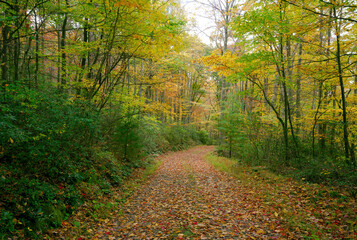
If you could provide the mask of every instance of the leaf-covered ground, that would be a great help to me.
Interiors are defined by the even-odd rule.
[[[157,238],[172,239],[179,238],[206,239],[250,237],[272,237],[279,238],[284,230],[280,225],[280,221],[274,215],[267,212],[253,196],[239,185],[235,179],[215,170],[202,158],[213,148],[199,147],[189,150],[171,154],[165,157],[163,164],[154,176],[142,190],[133,195],[124,208],[124,214],[113,222],[111,228],[112,238],[134,239]]]
[[[330,192],[322,186],[311,186],[305,183],[301,184],[294,182],[287,178],[278,177],[258,169],[248,169],[242,170],[231,160],[211,156],[207,157],[208,153],[213,151],[214,147],[201,146],[184,151],[168,154],[161,157],[162,164],[153,176],[120,207],[113,210],[108,218],[101,217],[86,227],[86,231],[78,237],[70,236],[69,239],[301,239],[306,236],[312,239],[356,239],[356,215],[355,200],[346,196],[341,202],[342,193],[335,193],[336,197],[331,196]],[[62,233],[56,232],[56,236],[66,238]],[[212,165],[223,170],[218,172]],[[316,191],[321,191],[319,199]]]

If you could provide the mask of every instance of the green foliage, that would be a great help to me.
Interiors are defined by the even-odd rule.
[[[25,229],[27,236],[35,237],[37,231],[42,231],[50,227],[56,227],[75,209],[83,202],[83,197],[74,185],[85,179],[85,170],[90,167],[90,150],[93,140],[98,134],[94,111],[90,111],[84,102],[78,100],[72,101],[57,93],[56,89],[49,87],[40,90],[27,88],[23,86],[9,85],[7,100],[0,105],[0,144],[1,154],[0,171],[1,179],[0,184],[1,200],[4,204],[0,209],[2,213],[1,228],[4,233],[8,233],[20,228]],[[5,223],[8,216],[12,216],[13,224]]]
[[[15,222],[13,221],[14,217],[12,213],[8,211],[2,211],[0,214],[0,231],[1,235],[4,235],[8,232],[13,232],[15,229]]]
[[[139,138],[140,138],[142,144],[140,145],[142,146],[141,150],[143,154],[143,155],[158,154],[165,152],[169,149],[170,145],[166,138],[163,137],[163,135],[164,125],[159,122],[153,118],[144,117],[140,122],[140,125],[138,129]]]
[[[123,159],[128,162],[134,159],[138,159],[140,151],[136,151],[141,148],[141,144],[139,140],[138,129],[139,122],[135,119],[130,117],[128,118],[123,118],[122,120],[118,121],[115,127],[112,142],[115,147],[114,151],[117,153],[118,157]]]
[[[199,143],[199,135],[193,129],[180,126],[170,127],[148,119],[136,120],[135,124],[144,123],[130,129],[127,124],[115,126],[118,131],[112,134],[113,139],[119,141],[110,147],[118,149],[112,152],[84,144],[76,146],[76,140],[65,136],[67,131],[57,134],[49,134],[51,141],[28,138],[21,141],[20,149],[19,137],[13,136],[8,130],[7,137],[13,139],[13,146],[4,149],[2,161],[0,165],[0,189],[1,193],[0,201],[4,204],[0,207],[1,213],[0,223],[2,234],[10,236],[15,230],[23,229],[26,236],[36,238],[38,233],[52,227],[56,227],[83,203],[88,198],[95,195],[110,194],[114,186],[120,186],[131,173],[133,168],[142,167],[148,162],[142,160],[144,156],[155,153],[185,148],[194,143]],[[42,133],[39,129],[49,121],[44,118],[36,123],[30,119],[28,122],[11,122],[17,127],[21,126],[21,131],[27,130],[26,135],[31,136]],[[119,134],[129,130],[130,137],[128,143],[119,138]],[[78,136],[69,135],[79,138],[86,133],[76,129]],[[3,125],[10,125],[2,119]],[[30,134],[28,124],[32,123]],[[128,149],[122,148],[125,143]],[[127,158],[123,157],[126,150]],[[67,122],[66,125],[75,124]],[[59,109],[57,114],[61,116]],[[89,128],[84,128],[85,132]]]
[[[227,99],[224,98],[224,91],[218,94],[219,103],[224,111],[220,113],[218,125],[221,135],[225,137],[218,148],[218,154],[236,158],[250,165],[256,166],[265,165],[277,172],[288,174],[311,182],[343,185],[355,190],[357,184],[356,180],[355,145],[355,116],[349,108],[355,107],[355,95],[344,95],[344,88],[353,92],[354,75],[343,75],[350,66],[351,59],[346,60],[342,53],[354,48],[351,32],[352,28],[347,30],[344,26],[350,25],[347,19],[333,22],[327,26],[321,25],[309,28],[313,23],[326,21],[340,14],[348,14],[347,5],[322,4],[318,1],[310,1],[308,7],[300,8],[305,3],[289,4],[284,1],[247,1],[237,8],[242,12],[232,18],[230,28],[237,43],[236,48],[242,50],[237,53],[231,50],[222,55],[215,53],[201,60],[218,75],[224,76],[224,80],[235,85],[227,87]],[[322,15],[308,10],[317,6],[326,15]],[[336,55],[336,61],[330,61],[331,52]],[[311,66],[310,59],[320,59]],[[231,94],[233,92],[239,92],[236,97]],[[322,46],[328,51],[321,51]],[[325,93],[334,92],[331,96]]]
[[[289,151],[288,153],[289,157],[287,163],[284,156],[284,144],[279,126],[264,123],[261,117],[256,114],[239,114],[239,107],[227,109],[224,120],[220,122],[219,127],[226,137],[225,141],[217,147],[218,154],[222,156],[228,156],[239,160],[250,166],[265,166],[277,173],[283,174],[314,183],[323,183],[343,186],[347,187],[351,190],[351,194],[355,194],[355,186],[357,186],[357,173],[355,169],[351,169],[346,160],[337,156],[341,156],[341,150],[337,150],[332,154],[321,148],[316,144],[315,156],[311,156],[312,148],[309,137],[303,140],[299,138],[294,140],[291,136],[289,139]],[[298,147],[296,150],[295,141],[297,141]]]
[[[218,124],[218,129],[223,133],[226,138],[224,142],[219,146],[218,151],[220,155],[232,157],[232,155],[239,157],[244,158],[244,156],[246,149],[244,148],[245,142],[249,141],[249,134],[246,133],[247,128],[247,124],[251,124],[252,116],[246,116],[241,113],[242,106],[239,101],[235,101],[238,96],[231,94],[228,98],[226,106],[226,110],[224,113],[224,119],[221,119]],[[240,156],[237,156],[236,153],[240,153]]]
[[[289,136],[288,140],[289,148],[287,153],[289,157],[286,162],[285,155],[285,148],[281,130],[278,125],[273,125],[270,121],[266,121],[266,117],[260,116],[259,111],[253,112],[243,112],[243,106],[244,102],[240,101],[239,96],[246,93],[240,93],[240,95],[229,94],[225,108],[224,119],[219,121],[218,128],[225,136],[225,140],[216,148],[219,155],[238,159],[242,162],[250,166],[265,166],[277,173],[292,176],[298,179],[316,183],[324,183],[336,185],[341,185],[349,188],[354,195],[357,184],[357,171],[349,166],[347,160],[340,156],[343,155],[342,151],[331,146],[334,151],[329,151],[329,147],[325,147],[318,143],[315,144],[315,156],[312,155],[311,139],[308,137],[295,137]]]
[[[356,227],[354,223],[356,218],[354,210],[355,200],[354,196],[348,193],[345,189],[338,187],[325,186],[321,184],[313,184],[299,180],[295,181],[290,177],[280,175],[272,172],[268,169],[264,167],[250,167],[235,160],[217,156],[212,154],[208,154],[205,159],[218,169],[227,173],[237,178],[241,187],[249,187],[244,196],[246,197],[248,192],[253,193],[252,199],[260,199],[264,206],[268,206],[270,210],[276,217],[281,216],[286,224],[290,225],[290,232],[294,233],[302,233],[301,237],[292,237],[295,238],[310,239],[315,233],[317,237],[313,239],[326,239],[330,238],[332,234],[345,234],[340,231],[336,230],[346,226],[346,231],[350,231],[353,235]],[[314,219],[322,219],[318,221],[307,221],[312,215]],[[337,236],[334,238],[346,238],[343,236]],[[321,220],[328,216],[328,220]],[[254,186],[254,191],[249,190]],[[349,233],[345,235],[353,236]],[[285,233],[289,232],[287,229]]]
[[[202,129],[203,130],[200,130],[197,132],[199,140],[202,144],[206,145],[210,145],[212,144],[212,140],[209,136],[209,134],[206,130]]]
[[[187,127],[179,125],[174,125],[172,126],[167,126],[164,130],[163,136],[168,142],[171,150],[175,151],[185,149],[199,142],[199,138],[197,133],[195,129],[192,127]]]
[[[82,179],[79,175],[71,174],[77,169],[83,167],[86,158],[89,158],[85,154],[90,146],[93,138],[97,133],[94,113],[86,110],[86,107],[83,102],[77,101],[73,102],[54,92],[55,90],[38,91],[31,89],[25,89],[24,87],[12,86],[10,91],[18,94],[10,95],[6,103],[1,105],[0,125],[2,130],[0,136],[0,145],[4,151],[1,152],[3,161],[15,165],[20,165],[29,174],[36,175],[39,171],[44,178],[55,178],[60,181],[69,182],[75,182]]]
[[[159,154],[170,150],[174,151],[183,149],[196,144],[208,143],[210,142],[207,131],[198,131],[194,126],[169,125],[159,122],[155,118],[147,117],[137,118],[139,117],[122,118],[124,117],[115,115],[105,118],[103,125],[105,126],[104,132],[109,132],[109,129],[113,129],[112,135],[107,135],[106,137],[110,143],[110,149],[118,157],[126,160],[127,163],[137,167],[141,165],[137,160],[142,158],[151,154]]]
[[[92,197],[112,193],[114,187],[121,187],[123,183],[132,173],[134,168],[148,166],[149,155],[186,147],[200,142],[196,129],[176,126],[174,130],[152,118],[145,117],[146,113],[137,114],[138,107],[145,112],[144,93],[154,83],[152,64],[175,49],[181,47],[185,22],[182,15],[168,10],[176,9],[171,1],[165,3],[148,1],[92,2],[80,1],[74,5],[63,2],[59,4],[9,1],[4,7],[4,16],[0,17],[3,29],[0,39],[4,43],[1,49],[0,107],[0,239],[17,235],[21,238],[41,238],[41,233],[49,228],[58,226],[83,203]],[[61,26],[61,44],[53,43],[51,31],[53,25]],[[136,64],[136,59],[141,59],[141,70]],[[135,93],[140,85],[140,100]],[[161,72],[154,75],[164,76]],[[166,84],[159,84],[161,89]],[[44,42],[41,48],[40,39]]]
[[[0,203],[0,233],[4,236],[11,236],[20,231],[24,237],[37,238],[43,232],[50,228],[57,227],[77,209],[82,204],[93,197],[113,193],[113,187],[120,187],[126,178],[130,176],[134,168],[144,167],[149,163],[144,158],[152,154],[158,154],[166,151],[183,149],[195,144],[207,143],[209,140],[207,132],[203,131],[198,132],[194,126],[167,125],[149,117],[129,116],[123,109],[105,110],[101,113],[86,101],[74,98],[70,98],[53,87],[45,85],[41,88],[36,89],[17,85],[8,85],[6,99],[0,105]]]

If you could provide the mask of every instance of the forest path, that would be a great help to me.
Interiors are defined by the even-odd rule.
[[[266,212],[259,199],[255,199],[253,190],[246,187],[241,186],[237,180],[215,169],[203,159],[205,155],[213,151],[215,147],[200,146],[183,151],[170,153],[162,157],[162,165],[143,187],[133,194],[123,206],[123,214],[101,226],[96,235],[100,239],[282,239],[282,229],[279,221],[273,214]],[[110,228],[110,234],[106,233]]]

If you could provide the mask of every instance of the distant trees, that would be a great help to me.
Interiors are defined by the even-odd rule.
[[[208,132],[198,130],[201,120],[207,118],[206,93],[209,89],[205,81],[207,77],[202,65],[193,61],[207,51],[205,46],[185,33],[185,19],[178,1],[174,0],[151,1],[145,0],[59,0],[55,1],[39,0],[0,0],[0,177],[0,235],[5,237],[34,238],[50,228],[57,227],[84,202],[89,195],[93,197],[110,193],[113,187],[121,185],[124,179],[130,175],[133,169],[144,166],[147,162],[144,157],[169,150],[178,150],[198,143],[209,143]]]
[[[227,78],[234,88],[238,87],[237,100],[243,103],[239,105],[244,107],[248,98],[251,108],[241,108],[240,114],[258,121],[265,126],[271,126],[280,125],[280,130],[273,135],[282,139],[283,147],[283,157],[285,165],[301,166],[303,159],[310,158],[319,163],[318,159],[329,157],[340,159],[337,163],[341,165],[355,166],[355,154],[356,130],[354,126],[356,116],[355,111],[356,100],[355,96],[356,62],[356,5],[356,1],[296,1],[279,0],[255,2],[248,1],[240,5],[241,15],[236,15],[230,24],[230,28],[235,38],[236,47],[242,51],[221,55],[219,52],[200,60],[219,74]],[[263,128],[259,134],[261,137],[255,151],[263,152],[273,134]],[[248,88],[239,87],[243,85]]]
[[[1,35],[0,39],[1,79],[1,90],[2,100],[6,98],[6,87],[10,84],[25,84],[30,87],[38,87],[41,81],[57,85],[59,91],[74,97],[87,99],[101,109],[119,94],[138,97],[142,99],[149,98],[148,103],[153,101],[165,103],[169,108],[178,107],[181,100],[175,102],[163,92],[158,93],[158,88],[169,88],[169,71],[177,71],[160,60],[169,53],[180,48],[185,40],[183,29],[185,22],[178,3],[174,1],[158,1],[152,2],[144,0],[120,1],[74,1],[70,0],[48,1],[38,1],[26,0],[1,2]],[[195,73],[195,69],[186,69],[185,64],[190,64],[191,58],[181,59],[186,61],[177,74],[181,74],[180,81],[189,81],[182,84],[182,93],[177,93],[177,98],[183,97],[187,99],[187,105],[182,112],[191,111],[194,100],[193,89],[199,85],[192,85],[193,78],[200,76],[201,80],[203,75]],[[154,68],[163,70],[163,73],[154,72]],[[152,109],[141,106],[140,111]],[[165,75],[167,79],[154,80]],[[186,112],[185,121],[191,119]],[[179,114],[178,109],[174,112]]]

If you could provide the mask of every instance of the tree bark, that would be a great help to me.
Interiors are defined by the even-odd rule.
[[[61,78],[60,82],[61,86],[61,91],[63,91],[67,82],[67,72],[66,70],[67,66],[67,62],[65,49],[66,45],[66,36],[68,17],[68,13],[66,12],[65,11],[64,18],[61,28],[61,39],[60,43],[61,55]],[[66,11],[69,6],[68,0],[66,0]]]
[[[340,29],[340,24],[337,18],[336,6],[334,4],[333,9],[333,10],[335,21],[336,42],[337,46],[336,53],[336,60],[338,68],[338,76],[341,94],[342,107],[343,125],[344,141],[345,153],[345,157],[348,163],[352,163],[348,160],[350,159],[349,144],[348,128],[347,115],[347,109],[346,111],[347,106],[345,96],[345,91],[343,79],[343,72],[342,67],[341,58]]]

